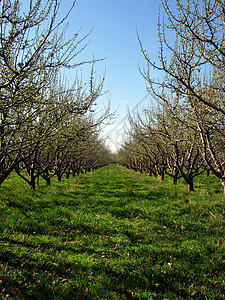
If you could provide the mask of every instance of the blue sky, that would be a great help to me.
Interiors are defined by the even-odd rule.
[[[92,58],[94,53],[95,58],[106,58],[105,60],[96,64],[95,68],[98,76],[101,76],[106,70],[105,90],[110,90],[112,111],[117,109],[118,116],[113,125],[107,126],[104,132],[106,136],[111,132],[109,139],[109,143],[114,151],[116,148],[116,144],[121,142],[123,121],[126,115],[128,106],[131,110],[145,97],[147,93],[144,79],[138,69],[139,65],[142,69],[146,65],[141,53],[136,33],[136,25],[143,44],[153,58],[157,57],[158,48],[157,37],[157,30],[158,12],[160,0],[77,0],[76,4],[69,18],[69,26],[68,35],[77,32],[80,28],[80,38],[94,27],[93,31],[88,39],[90,42],[87,48],[77,57],[77,61],[87,60]],[[67,0],[62,0],[61,13],[65,13],[70,5],[71,1]],[[81,67],[84,79],[88,78],[87,67]],[[99,99],[100,104],[106,102],[108,98],[106,95]],[[141,103],[147,107],[150,96]],[[75,76],[75,69],[68,73],[70,77]],[[79,74],[80,68],[77,69]]]

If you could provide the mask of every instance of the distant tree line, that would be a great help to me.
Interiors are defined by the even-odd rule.
[[[60,0],[39,1],[30,1],[25,4],[20,0],[1,0],[0,5],[0,137],[0,185],[14,169],[22,178],[28,182],[31,188],[35,190],[35,184],[40,176],[44,178],[49,185],[52,177],[56,175],[60,181],[63,175],[75,174],[100,167],[110,162],[110,153],[100,138],[99,132],[100,124],[110,117],[109,106],[100,117],[96,118],[94,105],[103,92],[104,75],[97,84],[94,74],[94,64],[96,60],[77,62],[77,56],[87,46],[86,39],[90,33],[83,37],[79,38],[79,32],[70,38],[65,38],[67,27],[65,23],[75,3],[73,2],[70,9],[63,18],[59,19]],[[85,83],[76,76],[72,85],[61,75],[62,68],[74,68],[88,62],[91,66],[89,82]]]
[[[174,185],[181,176],[186,182],[190,191],[194,189],[193,181],[194,177],[205,171],[210,171],[218,177],[223,185],[225,194],[225,56],[225,0],[204,0],[198,1],[190,0],[186,1],[176,0],[176,8],[170,8],[174,1],[163,0],[160,9],[158,28],[159,48],[158,61],[155,62],[144,48],[139,33],[138,37],[142,53],[147,63],[147,68],[141,72],[146,81],[148,89],[155,102],[152,106],[130,117],[129,135],[118,154],[119,161],[124,165],[135,170],[147,172],[163,179],[165,173],[173,178]],[[151,70],[157,70],[162,73],[163,80],[156,80]]]

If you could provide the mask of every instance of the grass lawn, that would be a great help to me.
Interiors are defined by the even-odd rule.
[[[35,191],[30,191],[28,185],[13,173],[0,187],[0,299],[136,299],[225,299],[225,208],[221,193],[220,181],[212,176],[203,175],[195,179],[195,192],[188,192],[185,184],[181,179],[177,186],[173,186],[169,177],[162,183],[155,178],[135,172],[114,164],[95,171],[58,182],[54,179],[50,187],[45,186],[44,182],[40,181],[40,188]]]

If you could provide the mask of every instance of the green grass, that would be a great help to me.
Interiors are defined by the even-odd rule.
[[[225,215],[220,183],[216,178],[203,175],[195,180],[195,192],[188,192],[184,181],[179,181],[178,186],[173,186],[169,177],[163,183],[156,179],[143,174],[137,173],[117,165],[111,165],[98,170],[59,182],[53,180],[52,185],[48,188],[41,180],[40,188],[35,191],[30,191],[28,185],[14,174],[0,187],[0,299],[171,299],[223,299],[225,295],[225,236],[224,221]]]

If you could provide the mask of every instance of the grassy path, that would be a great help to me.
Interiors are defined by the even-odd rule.
[[[154,178],[134,172],[117,165],[111,165],[106,167],[59,183],[55,181],[49,188],[41,184],[38,191],[29,191],[27,185],[14,175],[0,188],[0,299],[172,299],[223,299],[225,295],[225,249],[224,238],[225,234],[223,214],[224,205],[219,193],[214,193],[219,187],[212,177],[208,178],[205,187],[199,179],[195,193],[188,193],[182,183],[177,187],[172,186],[170,181],[161,183]]]

